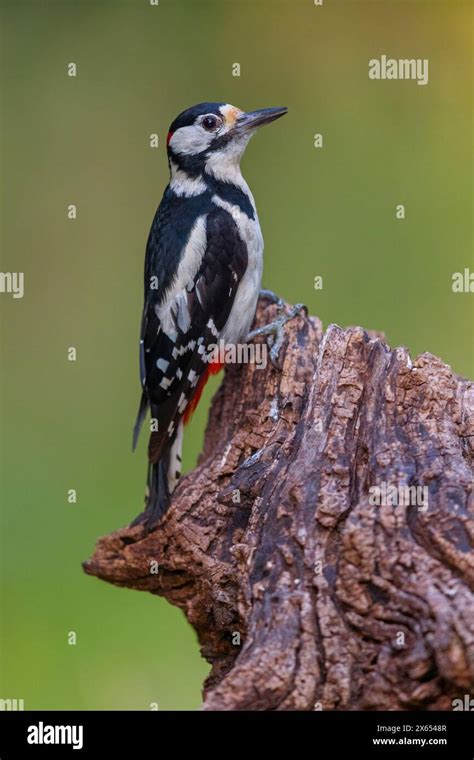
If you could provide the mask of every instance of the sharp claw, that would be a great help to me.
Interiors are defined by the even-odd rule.
[[[277,338],[274,342],[271,348],[270,353],[270,359],[273,366],[277,369],[281,371],[282,369],[282,365],[279,360],[279,355],[280,351],[284,338],[283,329],[277,334]]]
[[[308,309],[306,305],[302,303],[298,303],[294,308],[296,314],[303,312],[305,317],[308,317]]]
[[[281,371],[282,367],[279,361],[279,353],[284,341],[284,326],[302,311],[307,317],[308,313],[307,307],[303,304],[297,304],[291,309],[289,313],[282,316],[278,319],[271,323],[251,331],[247,337],[248,342],[256,337],[267,335],[267,344],[270,349],[270,359],[274,367]],[[260,295],[276,298],[277,309],[281,311],[284,305],[282,299],[278,297],[270,291],[260,291]]]
[[[277,357],[274,356],[272,350],[270,353],[270,359],[273,367],[277,370],[281,372],[282,370],[282,365]]]
[[[259,292],[259,297],[267,298],[269,300],[273,303],[280,307],[283,306],[283,299],[274,292],[268,289],[261,289]]]

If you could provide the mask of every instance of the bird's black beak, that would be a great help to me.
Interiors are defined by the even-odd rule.
[[[286,114],[288,110],[287,107],[274,107],[272,108],[265,108],[250,112],[244,112],[238,116],[235,127],[237,132],[249,132],[261,126],[268,124]]]

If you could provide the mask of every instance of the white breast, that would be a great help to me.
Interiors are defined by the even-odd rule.
[[[242,240],[246,243],[248,256],[248,265],[237,291],[231,312],[220,336],[226,343],[235,344],[244,342],[251,326],[254,316],[261,284],[263,265],[263,239],[253,197],[246,183],[244,189],[250,200],[254,210],[254,219],[249,219],[245,213],[237,206],[233,206],[216,195],[212,199],[214,203],[229,211],[233,217]]]

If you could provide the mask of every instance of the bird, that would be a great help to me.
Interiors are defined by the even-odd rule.
[[[249,337],[261,288],[264,243],[253,195],[241,172],[240,161],[251,137],[264,125],[269,124],[288,112],[285,106],[246,111],[224,102],[202,102],[180,113],[170,125],[166,142],[170,179],[154,217],[147,241],[144,272],[144,302],[141,322],[139,359],[142,393],[133,434],[134,450],[145,418],[151,412],[145,511],[131,524],[142,523],[151,530],[166,512],[180,476],[184,426],[189,420],[198,403],[208,378],[223,366],[210,360],[209,347],[223,341],[227,344],[237,344]],[[261,327],[254,335],[264,333]]]

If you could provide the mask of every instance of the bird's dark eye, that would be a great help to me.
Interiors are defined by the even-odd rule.
[[[218,117],[211,115],[209,115],[204,117],[202,121],[202,125],[206,130],[211,131],[217,128],[219,121]]]

